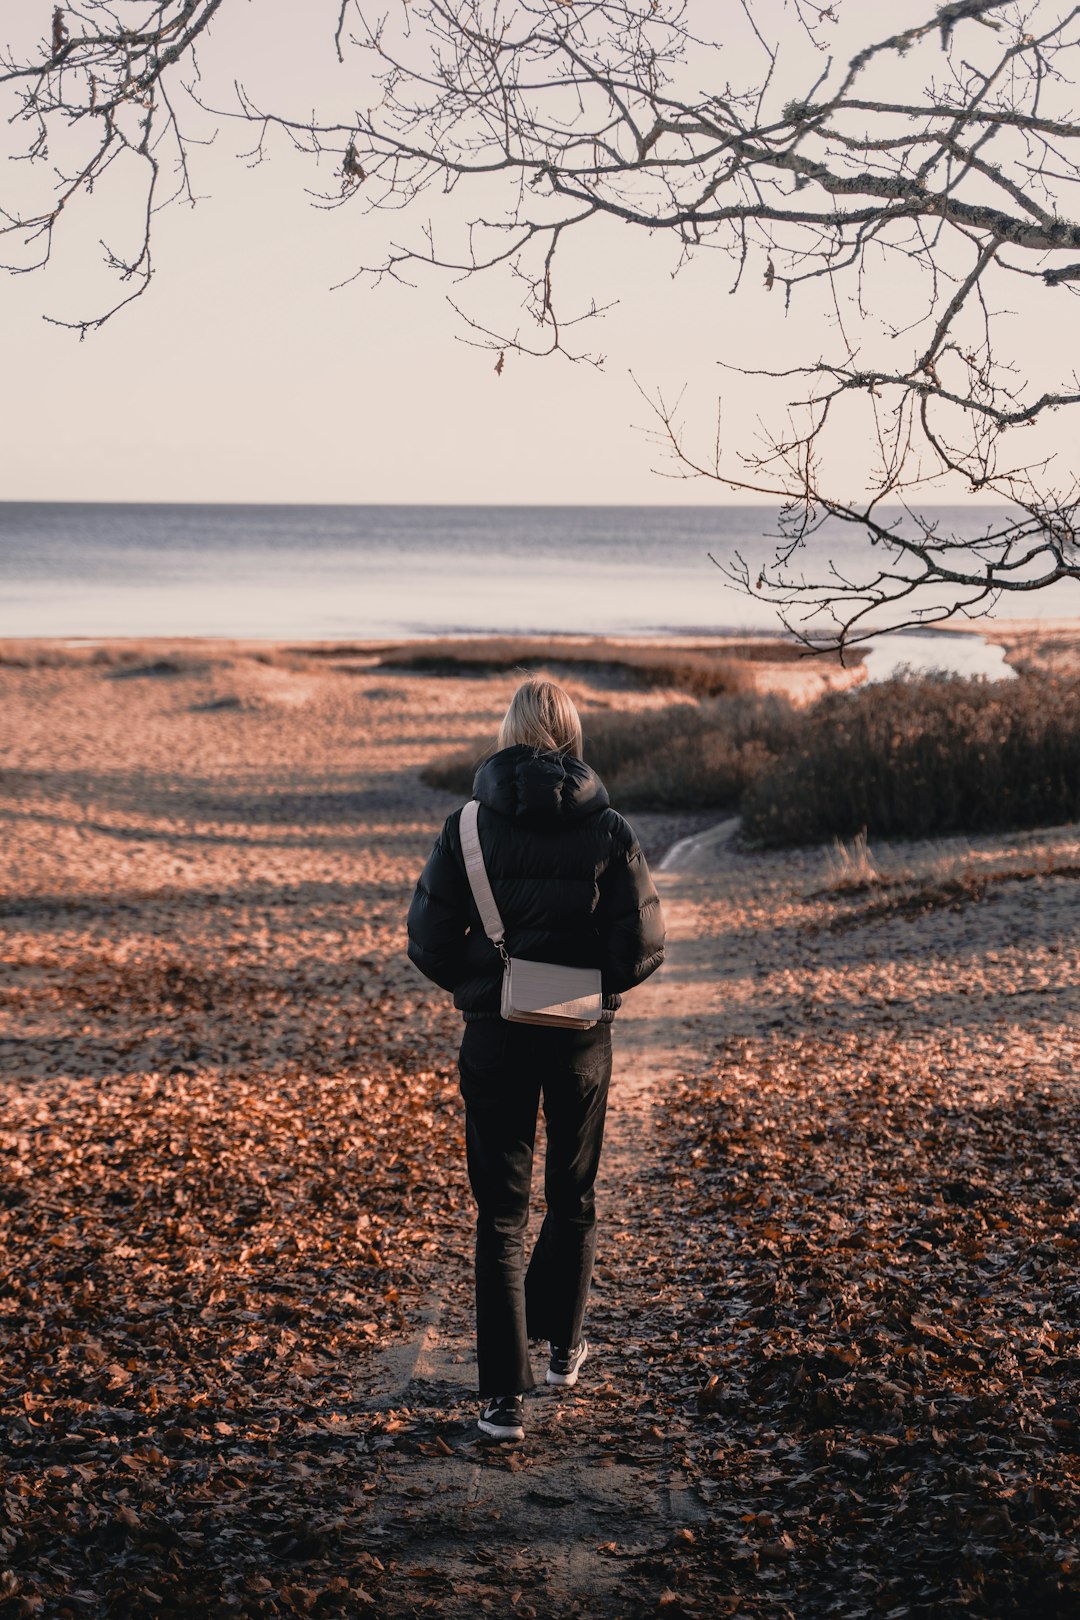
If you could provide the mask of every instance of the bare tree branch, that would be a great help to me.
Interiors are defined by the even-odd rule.
[[[1006,343],[1008,297],[1063,299],[1080,279],[1080,121],[1075,110],[1080,8],[1042,0],[961,0],[931,6],[911,28],[865,41],[845,62],[827,56],[841,7],[802,0],[746,0],[729,9],[689,0],[417,0],[386,16],[355,0],[328,6],[328,41],[339,60],[357,52],[376,85],[369,110],[321,119],[262,103],[247,85],[217,114],[253,124],[259,160],[277,135],[335,174],[317,193],[320,206],[415,214],[451,194],[457,203],[457,237],[423,224],[357,276],[508,275],[524,290],[524,319],[509,330],[455,302],[469,341],[506,354],[567,355],[566,333],[609,307],[601,288],[579,308],[563,308],[559,268],[568,244],[610,222],[673,241],[678,261],[717,252],[734,267],[726,283],[741,294],[753,265],[785,311],[828,290],[830,322],[822,351],[808,356],[793,329],[791,367],[769,375],[789,393],[755,449],[742,442],[697,455],[674,411],[650,394],[657,430],[677,473],[772,497],[783,508],[773,556],[765,567],[729,559],[728,575],[771,601],[808,643],[842,645],[884,627],[983,611],[1004,593],[1031,593],[1080,575],[1075,475],[1037,434],[1080,400],[1080,381],[1062,360],[1060,375],[1030,375],[1024,343]],[[45,263],[65,212],[120,159],[137,158],[143,175],[136,250],[108,256],[130,299],[144,293],[151,276],[151,228],[165,163],[175,170],[177,194],[191,198],[186,144],[176,112],[183,95],[201,104],[193,52],[224,0],[89,0],[56,11],[34,60],[0,57],[0,80],[27,135],[26,157],[46,181],[40,208],[0,212],[0,233],[22,248],[11,267],[22,272]],[[832,443],[851,434],[854,405],[876,468],[859,497],[834,485]],[[993,497],[1000,506],[975,538],[919,514],[942,492]],[[866,567],[850,578],[828,561],[829,536],[843,526],[864,534]],[[724,45],[701,32],[717,20],[756,54],[758,72],[732,85]],[[813,64],[795,96],[787,59],[798,42]],[[79,158],[65,168],[48,157],[59,133]],[[84,333],[112,311],[71,323]]]

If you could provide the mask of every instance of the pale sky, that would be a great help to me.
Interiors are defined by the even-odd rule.
[[[565,276],[621,303],[596,329],[589,345],[608,355],[605,369],[511,358],[496,378],[491,354],[464,346],[462,328],[444,300],[450,285],[432,275],[417,288],[330,287],[378,252],[385,223],[350,208],[320,213],[305,193],[315,173],[277,142],[271,162],[250,169],[234,155],[251,141],[248,130],[225,129],[212,147],[192,150],[198,208],[170,208],[156,223],[156,280],[146,297],[83,342],[40,317],[93,314],[104,296],[97,239],[123,229],[124,186],[80,207],[48,273],[0,280],[0,342],[4,358],[2,495],[8,499],[532,503],[702,503],[747,499],[701,481],[670,481],[642,431],[649,418],[629,375],[674,397],[685,385],[688,416],[709,431],[718,389],[724,391],[724,433],[746,441],[765,399],[760,387],[731,378],[718,361],[779,365],[818,348],[822,305],[807,298],[785,319],[779,298],[764,291],[759,267],[732,298],[730,261],[708,254],[673,281],[674,247],[614,225],[580,241]],[[353,105],[362,93],[354,57],[340,67],[331,46],[338,0],[228,0],[200,54],[205,88],[225,101],[233,78],[284,107]],[[725,6],[724,78],[754,77],[754,63],[741,10]],[[5,0],[0,40],[15,43],[40,31],[50,9],[38,0]],[[1053,347],[1056,324],[1076,308],[1064,293],[1023,321],[1027,347]],[[793,34],[780,0],[762,0],[756,13],[772,38]],[[923,18],[933,7],[900,0],[888,9],[890,28]],[[398,235],[419,238],[420,213],[391,222]],[[796,84],[813,64],[792,45]],[[712,0],[691,0],[691,10],[716,19]],[[487,294],[474,286],[472,308],[482,312]],[[22,177],[4,164],[0,186]],[[837,46],[865,42],[849,30]],[[492,310],[506,298],[492,285]]]

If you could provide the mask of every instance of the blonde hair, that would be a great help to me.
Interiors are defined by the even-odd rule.
[[[516,744],[530,746],[542,751],[583,757],[583,743],[581,721],[574,703],[564,689],[555,682],[539,676],[529,676],[515,692],[499,729],[497,746],[500,750]]]

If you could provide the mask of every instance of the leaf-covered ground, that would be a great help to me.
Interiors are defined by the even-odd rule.
[[[1001,1078],[972,1092],[967,1041],[945,1038],[922,1053],[885,1033],[809,1043],[777,1037],[730,1043],[713,1075],[679,1092],[679,1136],[690,1170],[679,1183],[693,1221],[708,1231],[707,1245],[683,1271],[705,1300],[687,1360],[702,1370],[695,1462],[715,1515],[678,1572],[694,1593],[714,1593],[715,1612],[765,1612],[785,1603],[793,1614],[1075,1614],[1080,1606],[1080,1289],[1077,1278],[1080,1213],[1076,1200],[1080,1107],[1070,1066],[1011,1064],[1007,1045],[987,1043],[982,1057]]]
[[[699,1613],[822,1615],[1072,1615],[1080,1611],[1080,1098],[1076,1021],[1080,996],[1073,830],[1007,849],[928,847],[927,906],[919,907],[918,859],[893,913],[872,897],[822,889],[813,854],[754,863],[729,855],[726,870],[683,887],[700,937],[690,956],[717,961],[719,983],[699,1004],[698,1029],[717,1038],[708,1068],[683,1078],[665,1108],[681,1243],[680,1296],[700,1300],[665,1359],[699,1378],[692,1476],[711,1506],[708,1526],[664,1565],[673,1592]],[[943,863],[964,875],[963,903],[947,911],[935,905]],[[1016,875],[972,890],[967,872],[1002,867]]]
[[[0,670],[10,740],[0,764],[3,882],[0,1002],[0,1617],[490,1615],[620,1620],[663,1614],[803,1617],[1072,1615],[1080,1611],[1080,1328],[1077,1056],[1080,973],[1073,832],[1008,851],[1016,875],[973,884],[963,874],[993,867],[997,849],[928,851],[923,905],[916,852],[896,893],[832,890],[822,852],[750,857],[715,844],[703,867],[660,879],[672,929],[671,967],[620,1014],[590,1362],[578,1391],[533,1396],[524,1446],[492,1449],[477,1438],[471,1361],[470,1222],[453,1058],[458,1022],[402,961],[401,908],[448,800],[418,783],[423,759],[492,722],[512,685],[321,669],[222,653],[149,659],[119,682],[109,663]],[[685,829],[645,825],[655,845]]]

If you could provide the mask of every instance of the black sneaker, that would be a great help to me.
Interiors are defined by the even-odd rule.
[[[576,1384],[581,1368],[588,1356],[588,1341],[583,1338],[577,1347],[564,1348],[551,1345],[549,1366],[546,1376],[548,1384],[564,1386],[572,1386]]]
[[[524,1410],[523,1399],[520,1394],[492,1397],[486,1405],[478,1421],[480,1430],[495,1439],[520,1441],[524,1439]]]

